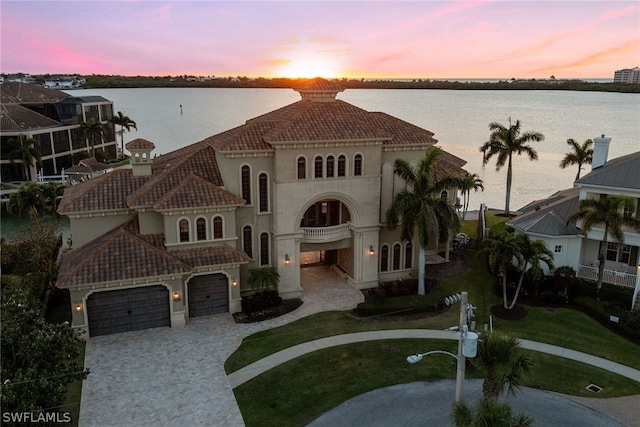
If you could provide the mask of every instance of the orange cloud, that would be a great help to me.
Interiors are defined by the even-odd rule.
[[[541,68],[531,71],[532,73],[547,72],[556,72],[561,69],[572,69],[592,66],[598,63],[607,62],[611,60],[609,59],[613,56],[630,52],[637,52],[640,48],[640,39],[636,39],[628,42],[616,47],[600,51],[568,63]]]

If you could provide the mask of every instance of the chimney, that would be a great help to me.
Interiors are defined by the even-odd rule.
[[[592,160],[592,170],[602,166],[607,162],[608,158],[608,154],[609,146],[611,139],[603,134],[599,137],[593,138],[594,144]]]
[[[132,167],[134,176],[148,176],[152,175],[152,168],[153,160],[151,157],[151,151],[155,150],[155,146],[152,142],[139,138],[126,144],[125,147],[131,154],[130,163]]]

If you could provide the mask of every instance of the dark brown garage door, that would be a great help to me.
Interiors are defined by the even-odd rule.
[[[196,276],[190,279],[188,285],[188,295],[189,317],[194,317],[220,313],[228,312],[228,280],[226,276],[222,274],[212,274],[214,275]]]
[[[169,290],[161,285],[144,287],[110,291],[96,292],[90,295],[87,300],[87,310],[90,336],[104,335],[150,328],[170,326]]]

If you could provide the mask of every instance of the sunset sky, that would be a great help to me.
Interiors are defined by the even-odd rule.
[[[0,71],[5,73],[58,74],[180,75],[274,77],[425,78],[549,78],[612,78],[614,70],[640,66],[640,2],[636,1],[444,1],[178,1],[2,1],[0,5],[1,20]]]

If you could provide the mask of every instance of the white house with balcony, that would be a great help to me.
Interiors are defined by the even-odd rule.
[[[519,210],[519,215],[507,223],[517,231],[525,233],[535,240],[543,240],[548,248],[554,253],[554,262],[556,266],[572,266],[577,272],[578,277],[593,280],[597,280],[598,268],[598,257],[604,234],[604,228],[594,226],[587,234],[579,228],[580,224],[567,223],[568,218],[577,211],[579,201],[588,198],[599,198],[615,196],[625,196],[635,200],[635,211],[622,213],[640,219],[640,151],[617,158],[608,160],[608,154],[611,138],[603,136],[594,139],[594,151],[591,172],[574,182],[574,188],[560,191],[546,199],[534,201]],[[640,308],[640,232],[623,226],[624,239],[621,245],[610,240],[607,244],[603,282],[635,289],[632,305]]]
[[[280,273],[279,294],[285,299],[303,297],[306,264],[320,262],[328,265],[356,290],[374,287],[381,281],[409,278],[417,267],[419,245],[400,239],[400,229],[389,231],[383,221],[396,191],[404,187],[404,182],[394,175],[394,161],[400,158],[415,164],[438,143],[431,132],[381,112],[369,112],[336,98],[343,89],[335,83],[318,78],[297,89],[301,96],[299,101],[250,120],[243,125],[164,155],[153,156],[154,143],[139,138],[125,145],[132,155],[131,169],[118,169],[67,189],[57,211],[70,218],[73,247],[63,252],[57,287],[70,289],[74,327],[87,329],[91,336],[154,327],[184,325],[190,318],[210,314],[241,311],[241,297],[251,291],[247,282],[250,268],[272,266]],[[435,166],[436,179],[449,175],[464,176],[464,161],[443,151]],[[441,243],[434,237],[426,251],[431,258],[446,257],[451,242]],[[440,194],[455,203],[455,190]]]

